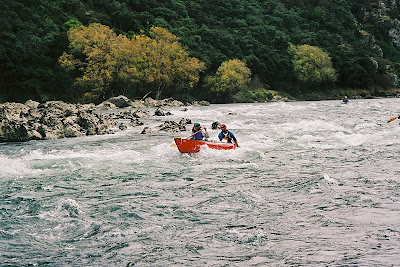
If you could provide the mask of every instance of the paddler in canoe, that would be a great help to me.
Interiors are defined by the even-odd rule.
[[[186,139],[195,140],[207,140],[209,137],[209,135],[205,126],[202,130],[200,123],[194,123],[193,126],[192,131],[192,135],[188,138]]]
[[[220,128],[221,130],[221,131],[218,136],[218,137],[220,141],[225,140],[227,140],[228,143],[232,143],[232,139],[238,148],[239,146],[237,140],[233,133],[231,131],[227,130],[227,128],[225,124],[221,124]]]

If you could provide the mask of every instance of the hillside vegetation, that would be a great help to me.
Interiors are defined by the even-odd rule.
[[[396,1],[328,0],[233,0],[229,1],[213,0],[112,0],[41,0],[35,1],[7,0],[0,9],[0,102],[32,99],[40,101],[59,100],[74,102],[100,101],[113,95],[124,94],[132,98],[141,98],[146,95],[154,97],[172,97],[182,100],[204,99],[213,102],[240,101],[240,96],[264,96],[276,91],[299,98],[333,95],[329,92],[362,92],[367,96],[391,94],[393,88],[397,88],[400,69],[400,6]]]

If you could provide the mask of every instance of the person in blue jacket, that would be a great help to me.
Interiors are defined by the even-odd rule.
[[[221,130],[221,131],[218,136],[218,137],[220,141],[225,140],[227,140],[228,143],[232,143],[232,139],[234,143],[236,143],[237,147],[239,147],[239,146],[236,138],[232,132],[227,130],[227,128],[225,124],[221,124],[220,128]]]
[[[344,96],[343,101],[344,104],[348,104],[349,102],[349,100],[347,96]]]
[[[204,127],[202,131],[200,123],[194,123],[193,126],[192,131],[192,135],[190,139],[193,140],[201,140],[205,139],[205,140],[209,138],[209,136],[206,128]]]

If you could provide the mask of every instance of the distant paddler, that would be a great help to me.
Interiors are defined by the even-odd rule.
[[[344,104],[348,104],[349,100],[347,96],[344,96],[343,101]]]
[[[397,119],[400,119],[400,115],[398,116],[393,117],[386,122],[389,123]]]

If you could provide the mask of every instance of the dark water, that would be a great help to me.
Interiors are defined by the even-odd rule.
[[[140,135],[142,127],[131,128],[124,132],[112,135],[0,145],[0,265],[67,266],[282,266],[398,266],[400,261],[400,133],[399,119],[388,124],[386,120],[400,113],[400,99],[353,100],[346,106],[337,101],[284,103],[219,105],[207,107],[191,107],[186,113],[179,108],[170,110],[174,115],[168,118],[154,117],[145,123],[155,127],[166,119],[177,120],[183,117],[205,124],[214,140],[218,132],[210,129],[213,121],[223,121],[237,136],[241,148],[234,151],[205,150],[193,156],[180,154],[176,148],[170,146],[175,135],[187,136],[191,133]]]

